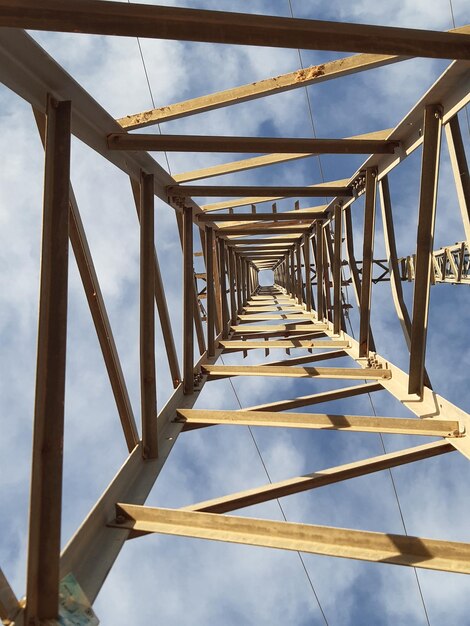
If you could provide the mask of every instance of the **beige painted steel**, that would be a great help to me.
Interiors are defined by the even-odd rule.
[[[441,420],[425,419],[366,416],[304,413],[287,413],[247,410],[232,411],[193,409],[177,410],[177,416],[187,423],[271,426],[297,428],[336,430],[344,430],[354,432],[378,432],[394,434],[404,434],[443,437],[455,437],[463,435],[458,420]]]
[[[179,183],[189,182],[247,170],[296,160],[313,156],[317,156],[317,153],[305,154],[298,153],[290,154],[275,153],[231,162],[180,174],[173,175],[173,178]],[[368,139],[386,139],[393,129],[388,129],[349,137],[349,139],[357,139],[361,138]]]
[[[420,196],[418,218],[416,256],[416,275],[413,293],[413,306],[411,324],[411,337],[409,371],[409,392],[422,395],[424,386],[425,358],[430,294],[435,217],[436,211],[442,123],[441,118],[442,111],[440,105],[434,104],[425,107],[423,126],[423,147],[421,173]]]
[[[209,379],[213,376],[264,376],[304,378],[316,377],[320,378],[361,379],[387,379],[391,377],[391,372],[387,369],[383,369],[369,368],[365,369],[347,368],[312,368],[279,367],[266,365],[260,366],[238,366],[208,365],[203,367],[203,371],[209,375]]]
[[[135,506],[121,503],[117,507],[117,514],[122,515],[124,519],[122,524],[113,524],[118,527],[141,531],[187,536],[245,544],[284,549],[377,562],[395,564],[461,573],[470,573],[470,544],[435,540],[415,537],[293,523],[196,512]]]
[[[155,284],[155,300],[157,308],[169,367],[174,389],[178,386],[181,381],[181,376],[172,327],[168,306],[164,290],[162,277],[156,249],[154,249],[154,258],[155,268],[154,272]],[[138,216],[140,220],[140,185],[130,177],[131,186]],[[129,450],[130,452],[135,447],[137,440]]]
[[[139,441],[136,424],[112,330],[98,278],[72,185],[70,184],[69,190],[70,208],[69,236],[87,300],[103,356],[129,452],[135,447]],[[44,147],[46,121],[44,115],[33,107],[33,112],[41,139]]]
[[[248,197],[239,199],[234,198],[233,200],[225,201],[202,205],[201,208],[204,212],[224,209],[241,207],[264,202],[270,202],[282,199],[288,196],[267,196],[263,197],[257,196]],[[330,191],[328,188],[335,187],[344,187],[349,183],[349,179],[339,179],[341,180],[332,181],[325,183],[321,183],[314,185],[319,189],[326,188]]]
[[[379,26],[239,13],[191,9],[118,2],[112,2],[105,9],[99,0],[75,0],[72,7],[67,8],[56,0],[42,0],[40,8],[33,0],[0,0],[0,26],[66,32],[135,37],[144,37],[230,44],[323,50],[363,52],[383,54],[465,59],[470,60],[469,39],[466,35],[418,29]]]
[[[157,412],[157,398],[155,352],[155,306],[154,302],[155,288],[155,271],[154,214],[153,175],[142,174],[141,180],[140,209],[140,349],[141,405],[142,433],[142,451],[145,458],[154,458],[158,457]]]
[[[28,620],[55,619],[58,615],[59,560],[61,531],[65,379],[67,330],[70,179],[71,125],[72,106],[70,101],[57,101],[49,95],[47,100],[46,119],[43,212],[36,378],[30,499],[27,579],[27,602],[26,611]]]
[[[226,341],[220,341],[219,345],[228,350],[239,349],[250,349],[267,348],[274,349],[278,348],[282,349],[289,348],[291,349],[296,348],[306,349],[315,348],[327,348],[336,349],[350,346],[348,340],[314,340],[306,341],[291,339],[289,340],[267,341],[259,342],[251,340],[245,341],[230,340]]]
[[[359,358],[358,344],[345,334],[340,334],[339,341],[344,341],[346,349],[328,354],[332,357],[347,354],[361,367],[357,368],[297,368],[291,366],[326,357],[320,354],[297,357],[276,363],[224,368],[213,365],[222,350],[214,348],[214,358],[207,360],[206,354],[195,366],[191,361],[191,376],[201,370],[209,375],[198,379],[193,393],[184,396],[181,384],[158,418],[159,432],[160,459],[142,461],[142,444],[137,444],[123,467],[65,551],[62,561],[61,575],[73,571],[86,594],[93,601],[124,542],[129,535],[128,527],[134,523],[126,521],[117,528],[105,527],[114,515],[113,510],[116,502],[129,500],[138,504],[143,503],[183,426],[176,418],[176,410],[193,406],[205,381],[231,375],[282,375],[319,376],[338,377],[347,380],[352,378],[365,379],[369,377],[375,378],[376,382],[311,395],[262,405],[249,410],[231,413],[236,424],[247,415],[250,420],[270,421],[270,425],[281,425],[283,419],[288,419],[290,424],[303,415],[305,420],[316,421],[318,428],[333,428],[327,425],[321,426],[322,421],[336,419],[337,425],[346,417],[349,426],[340,429],[351,430],[369,428],[398,428],[394,432],[405,432],[407,428],[422,430],[430,429],[434,433],[445,423],[457,424],[457,428],[451,432],[441,433],[448,440],[420,447],[420,452],[408,450],[384,455],[388,460],[371,459],[353,464],[358,466],[355,471],[349,464],[349,469],[330,468],[331,475],[353,477],[354,471],[365,472],[366,467],[392,467],[394,462],[391,458],[412,460],[439,453],[457,449],[470,458],[470,444],[464,432],[470,427],[470,416],[425,387],[421,396],[408,393],[408,376],[396,367],[388,363],[380,355],[372,354],[371,360]],[[293,549],[305,549],[318,553],[394,562],[402,564],[468,572],[470,565],[470,545],[461,544],[339,529],[320,529],[315,536],[318,527],[309,527],[299,524],[289,524],[259,520],[247,520],[193,513],[185,518],[176,517],[180,512],[162,511],[158,524],[173,525],[170,533],[204,536],[196,533],[217,533],[215,538],[257,545],[272,545],[272,541],[278,542],[274,547]],[[262,320],[269,316],[276,320],[290,315],[279,308],[276,316],[258,315],[256,311],[247,309],[244,314],[241,309],[249,301],[261,307],[281,303],[287,307],[292,306],[296,300],[284,297],[284,291],[279,288],[259,288],[256,268],[272,267],[277,269],[276,280],[288,280],[292,271],[292,295],[300,302],[305,301],[302,292],[299,246],[305,235],[291,238],[250,239],[246,236],[265,232],[258,226],[251,230],[250,224],[240,225],[245,228],[238,233],[246,238],[235,237],[234,229],[214,228],[215,233],[219,236],[220,256],[218,260],[215,255],[213,272],[207,272],[206,283],[213,282],[217,301],[216,306],[215,326],[229,336],[226,343],[232,342],[232,336],[253,338],[252,344],[258,343],[267,351],[271,344],[296,343],[296,334],[300,333],[297,339],[308,344],[307,337],[332,336],[339,331],[331,323],[300,325],[291,324],[267,326],[231,326],[229,335],[226,329],[228,322],[226,306],[225,271],[224,255],[228,254],[229,262],[238,259],[232,272],[230,267],[230,288],[233,289],[232,278],[234,276],[237,290],[237,311],[248,320]],[[133,177],[134,186],[142,170],[154,176],[153,190],[160,198],[167,199],[167,190],[174,187],[175,180],[170,177],[145,153],[136,155],[130,152],[111,153],[106,146],[105,136],[118,131],[117,123],[102,109],[26,35],[4,28],[0,34],[0,77],[5,79],[5,83],[43,112],[46,93],[53,92],[60,99],[73,99],[74,113],[72,120],[72,129],[78,138]],[[379,181],[423,142],[420,123],[423,107],[436,103],[441,104],[443,122],[448,133],[457,126],[455,115],[469,100],[469,95],[465,92],[470,74],[468,63],[457,62],[452,64],[412,111],[390,135],[390,141],[401,142],[401,149],[392,155],[373,154],[366,162],[366,168],[376,167]],[[279,411],[379,390],[385,389],[423,420],[407,420],[400,418],[376,418],[361,416],[318,414],[280,414]],[[213,12],[196,11],[157,7],[131,5],[127,8],[119,8],[135,20],[131,25],[121,18],[120,29],[151,28],[141,16],[155,16],[162,9],[164,17],[179,15],[183,20],[175,29],[184,28],[183,21],[190,30],[183,36],[189,39],[215,27],[207,22],[214,18]],[[370,27],[357,25],[352,29],[338,23],[321,23],[322,29],[332,28],[336,34],[347,31],[347,35],[363,36],[362,43],[367,46],[382,45],[403,45],[408,36],[407,44],[435,53],[444,40],[439,34],[428,33],[428,41],[422,32],[415,31],[415,39],[411,42],[410,33],[400,29],[393,29],[394,36],[403,39],[385,42],[376,36],[393,35],[390,29],[376,27],[374,31]],[[39,28],[47,26],[47,21],[52,16],[46,12],[53,6],[60,12],[65,8],[48,0],[39,7],[31,0],[19,0],[14,3],[9,0],[0,0],[0,19],[33,19]],[[235,258],[228,250],[236,250],[236,246],[256,241],[263,245],[270,241],[296,243],[296,254],[292,254],[292,267],[287,267],[285,253],[278,254],[273,260],[260,260],[254,251],[251,256],[253,263],[249,264],[250,254],[235,252]],[[258,28],[245,33],[237,33],[233,23],[224,22],[223,26],[232,37],[255,37],[257,44],[261,41],[269,42],[276,28],[281,22],[267,16],[242,16],[235,14],[224,14],[225,18],[254,20]],[[99,26],[96,11],[101,15],[106,25],[117,4],[109,1],[104,9],[102,3],[77,1],[71,11],[89,29],[94,19],[94,27]],[[194,318],[197,339],[201,353],[205,350],[201,320],[194,287],[194,274],[186,273],[186,297],[184,311],[186,322],[191,321],[191,333]],[[468,203],[462,189],[465,173],[462,168],[462,152],[455,141],[457,136],[454,131],[450,136],[453,143],[450,147],[454,174],[457,185],[457,193],[461,208],[464,199],[468,217]],[[321,272],[320,290],[324,284],[327,305],[331,304],[328,269],[334,259],[328,234],[330,226],[327,219],[323,228],[318,221],[322,244],[325,243],[325,273]],[[196,222],[201,209],[189,199],[170,200],[181,222],[182,210],[187,214],[191,211]],[[144,523],[156,524],[155,520],[159,514],[136,506],[133,511],[138,519],[137,525]],[[356,194],[364,193],[358,178],[360,171],[350,179],[341,182]],[[275,223],[277,207],[273,207],[273,225],[263,224],[269,234],[285,232]],[[286,30],[284,44],[299,46],[298,33]],[[463,272],[446,248],[444,254],[455,275]],[[279,485],[259,488],[257,497],[273,496]],[[262,156],[258,165],[276,162],[277,154]],[[295,482],[308,477],[301,477],[287,482],[281,489],[297,489]],[[418,272],[415,277],[421,289],[429,290],[429,284],[421,280]],[[318,36],[327,38],[331,47],[332,32],[320,30]],[[215,210],[243,205],[231,202],[222,206],[218,205]],[[187,21],[188,15],[196,16],[197,27]],[[286,338],[279,341],[256,341],[260,339],[269,339],[277,336]],[[52,533],[57,534],[58,523],[56,518],[51,526]],[[327,207],[329,213],[337,199],[326,207],[315,207],[322,212]],[[239,341],[242,350],[247,351],[250,342]],[[294,22],[298,24],[302,21],[282,21],[290,30]],[[452,41],[457,44],[457,38],[447,39],[447,54]],[[10,5],[11,13],[6,17],[2,11]],[[335,185],[327,182],[326,187],[331,194]],[[263,202],[270,198],[256,196],[256,202]],[[191,250],[191,259],[185,258],[187,269],[194,256]],[[344,201],[344,206],[348,207],[353,203],[353,199]],[[185,374],[188,375],[188,359],[185,360]],[[216,345],[226,347],[218,342],[220,338],[214,338]],[[255,160],[245,160],[245,167],[251,161],[252,167]],[[338,294],[336,290],[334,302],[338,305]],[[299,346],[287,345],[286,351]],[[4,610],[2,606],[3,594],[0,598],[0,610]],[[30,593],[29,601],[34,601],[34,595]],[[215,205],[206,205],[205,209],[209,210]],[[157,295],[157,277],[155,283],[155,295]],[[193,309],[191,320],[187,312]],[[418,324],[421,333],[425,325]],[[54,570],[54,558],[49,560]],[[229,167],[237,167],[234,163],[225,165]],[[459,44],[465,41],[460,34]],[[186,223],[185,235],[190,231]],[[304,310],[298,306],[294,312]],[[237,494],[225,497],[234,499]],[[468,28],[460,31],[468,34]],[[215,412],[203,412],[206,416]],[[1,583],[0,592],[6,586]],[[269,313],[266,309],[258,313]],[[173,376],[175,385],[179,381]],[[185,330],[190,331],[188,322]],[[21,14],[21,4],[25,10]],[[287,160],[295,155],[289,154]],[[231,217],[229,221],[239,219]],[[249,494],[241,497],[253,497]],[[243,198],[242,203],[250,198]],[[333,347],[332,342],[326,347]],[[315,81],[318,77],[310,77]],[[183,205],[191,208],[183,209]],[[305,231],[297,230],[299,234]],[[54,16],[60,20],[61,16]]]

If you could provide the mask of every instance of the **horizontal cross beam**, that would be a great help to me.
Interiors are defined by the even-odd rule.
[[[435,540],[415,537],[303,524],[197,512],[146,507],[119,503],[116,508],[116,521],[109,526],[130,530],[160,533],[283,549],[333,556],[463,573],[470,573],[470,544]]]
[[[167,193],[169,197],[190,197],[194,196],[205,197],[243,197],[249,194],[253,198],[272,198],[277,199],[295,197],[327,197],[336,196],[353,197],[353,192],[351,188],[340,186],[329,186],[320,184],[309,186],[274,186],[270,187],[264,186],[216,186],[194,185],[181,186],[171,185],[167,187]]]
[[[247,222],[266,221],[312,221],[326,215],[322,206],[320,209],[306,212],[293,212],[275,213],[271,212],[257,213],[231,214],[213,214],[208,213],[202,214],[198,214],[197,218],[199,222],[235,222],[243,221]]]
[[[286,244],[291,245],[297,242],[299,238],[295,236],[285,237],[273,236],[275,237],[256,238],[248,238],[249,234],[247,236],[238,238],[233,237],[228,239],[227,244],[229,246],[235,246],[239,249],[250,246],[254,245],[258,246],[263,245],[279,245],[283,246]]]
[[[349,342],[341,340],[298,340],[293,340],[263,341],[239,341],[233,340],[219,341],[219,345],[226,350],[236,350],[263,349],[293,349],[297,348],[304,349],[327,348],[335,349],[349,347]]]
[[[132,150],[180,152],[267,153],[275,151],[278,153],[355,154],[393,154],[400,142],[380,139],[350,139],[263,137],[209,136],[188,135],[132,134],[124,133],[113,133],[108,136],[108,147],[112,150]]]
[[[107,2],[105,6],[100,0],[74,0],[73,4],[65,4],[60,0],[41,0],[40,5],[34,0],[0,0],[0,26],[38,30],[165,39],[300,49],[379,53],[384,54],[470,60],[470,36],[425,30],[257,15],[118,2]]]
[[[406,418],[346,415],[340,414],[287,413],[263,411],[242,410],[236,411],[180,409],[176,412],[179,419],[189,424],[208,424],[241,425],[331,430],[344,430],[350,432],[377,432],[393,434],[416,435],[439,437],[453,437],[460,436],[460,429],[459,422],[455,420],[449,420]]]
[[[256,325],[250,326],[246,325],[240,326],[231,326],[231,330],[236,333],[244,334],[251,333],[258,333],[262,332],[273,333],[271,332],[300,333],[313,332],[321,330],[322,331],[328,328],[326,324],[287,324],[283,325]]]
[[[318,153],[273,153],[252,157],[231,162],[215,165],[205,168],[173,175],[174,180],[180,183],[189,182],[217,176],[259,168],[314,156],[318,156]],[[347,137],[347,139],[386,139],[393,129],[388,129],[384,130]],[[356,55],[370,58],[377,55]],[[307,72],[313,68],[307,68]],[[335,63],[341,61],[337,60]]]
[[[351,379],[355,380],[380,379],[391,379],[391,371],[386,369],[374,368],[363,369],[359,368],[289,367],[264,365],[260,366],[232,366],[204,365],[202,371],[209,376],[209,380],[222,377],[241,376],[256,376],[279,377],[306,378]]]
[[[289,235],[298,235],[309,232],[311,228],[310,224],[304,225],[299,224],[295,226],[279,226],[275,223],[259,224],[261,225],[255,224],[247,226],[230,227],[217,230],[218,234],[224,237],[231,235],[270,235],[274,234]]]

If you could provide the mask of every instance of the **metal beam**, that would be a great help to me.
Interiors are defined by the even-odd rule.
[[[194,337],[193,333],[194,305],[194,280],[193,257],[193,231],[192,208],[189,206],[184,206],[183,213],[183,317],[183,376],[184,390],[185,394],[192,394],[194,389],[194,376],[193,372],[194,364]]]
[[[141,391],[142,447],[144,458],[154,458],[158,457],[157,410],[157,399],[155,357],[155,308],[154,299],[155,272],[154,213],[153,174],[141,173],[140,216],[140,367]]]
[[[128,450],[132,451],[139,441],[138,432],[128,392],[114,338],[100,285],[72,185],[70,183],[69,192],[70,202],[69,237],[93,321],[112,389],[123,430]],[[33,112],[41,139],[44,148],[46,121],[45,115],[33,107]]]
[[[135,506],[127,504],[117,504],[116,515],[121,516],[111,525],[115,528],[193,537],[290,550],[377,562],[464,573],[470,573],[470,544],[435,540],[416,537],[294,523],[188,511]]]
[[[257,333],[261,332],[266,333],[284,332],[287,333],[297,332],[298,333],[315,332],[319,330],[324,331],[328,326],[321,324],[299,324],[291,323],[293,324],[275,325],[254,325],[252,326],[244,325],[240,327],[236,326],[232,326],[231,329],[234,333],[240,334]]]
[[[382,215],[382,220],[386,252],[390,277],[390,281],[392,296],[397,314],[400,322],[408,350],[410,350],[411,342],[411,320],[405,303],[401,281],[397,256],[396,243],[388,176],[384,176],[379,183],[379,193]],[[424,380],[427,387],[432,388],[428,374],[425,369],[424,374]]]
[[[334,238],[333,261],[332,273],[333,283],[333,317],[334,333],[339,334],[341,330],[342,298],[341,286],[342,260],[342,208],[340,204],[336,204],[334,211]]]
[[[161,274],[159,262],[156,249],[154,249],[154,256],[155,300],[159,317],[169,367],[173,385],[175,389],[181,383],[181,375],[171,322]],[[140,184],[130,178],[131,185],[138,217],[140,221]]]
[[[391,434],[416,435],[438,437],[454,437],[461,436],[461,429],[458,420],[445,420],[366,416],[349,415],[324,413],[320,414],[310,413],[287,413],[263,411],[243,410],[233,411],[194,409],[183,409],[177,411],[178,418],[186,424],[202,424],[241,425],[328,430],[340,430],[350,432],[378,432]]]
[[[264,365],[262,366],[236,366],[208,365],[203,367],[203,372],[209,375],[209,381],[215,377],[250,376],[286,377],[301,378],[318,378],[363,380],[380,379],[385,379],[390,378],[391,374],[389,370],[385,369],[368,368],[364,369],[357,368],[336,368],[308,367],[302,368]]]
[[[290,339],[288,340],[266,341],[257,341],[253,340],[241,341],[233,340],[223,341],[219,341],[219,345],[226,350],[238,350],[261,349],[269,348],[274,349],[278,348],[283,349],[287,348],[292,349],[306,349],[327,348],[336,349],[350,346],[348,340],[302,340]]]
[[[279,195],[277,196],[267,196],[263,197],[257,196],[253,196],[225,201],[200,206],[204,212],[221,210],[247,206],[264,202],[270,202],[280,200],[284,198],[284,196]],[[341,180],[318,184],[314,185],[313,187],[320,189],[324,187],[329,189],[340,186],[342,190],[347,184],[349,179],[343,179]],[[319,206],[314,208],[326,208],[327,204],[322,207]],[[182,189],[185,187],[179,187]]]
[[[197,185],[175,186],[171,185],[167,187],[167,195],[170,197],[236,197],[241,198],[249,193],[251,198],[264,199],[258,201],[265,201],[273,199],[289,198],[294,197],[321,197],[338,196],[351,197],[353,194],[352,189],[345,187],[336,187],[319,184],[321,185],[303,186],[275,186],[271,187],[259,186],[255,187],[251,186],[209,186]],[[246,198],[243,200],[244,205],[254,203]],[[234,201],[231,206],[243,206]],[[202,207],[205,210],[215,210],[213,207],[209,209]],[[219,208],[229,208],[220,206]]]
[[[366,171],[365,192],[364,224],[363,235],[362,275],[360,305],[360,324],[359,333],[360,357],[369,357],[369,352],[370,324],[372,285],[373,259],[375,228],[376,181],[376,170],[368,168]]]
[[[355,52],[470,60],[470,36],[424,30],[266,16],[249,14],[168,7],[119,2],[110,2],[104,7],[99,0],[75,0],[72,6],[64,6],[61,0],[42,0],[40,8],[34,0],[0,0],[0,26],[40,30],[135,37],[142,37],[231,44]]]
[[[271,212],[267,213],[251,213],[229,214],[209,214],[211,213],[200,214],[197,216],[198,222],[217,222],[215,223],[223,222],[243,222],[272,221],[276,222],[281,221],[312,221],[324,215],[324,211],[322,207],[317,210],[312,210],[304,212],[291,212],[275,213]]]
[[[208,111],[299,88],[340,77],[394,63],[406,59],[398,56],[371,54],[358,54],[305,68],[284,74],[254,82],[158,108],[126,116],[117,120],[122,127],[130,130],[177,119]]]
[[[267,153],[275,151],[279,153],[330,154],[392,154],[399,145],[398,142],[379,139],[345,139],[307,138],[265,137],[252,137],[183,135],[111,133],[107,138],[109,150],[133,150],[179,152]]]
[[[61,522],[65,380],[67,320],[70,160],[71,138],[71,101],[58,102],[49,96],[47,107],[42,251],[35,403],[34,416],[28,557],[26,622],[58,618],[59,594],[59,566]]]
[[[215,307],[215,293],[213,276],[214,272],[214,238],[212,228],[206,228],[205,233],[206,252],[205,257],[206,262],[207,290],[207,337],[208,355],[213,356],[215,352],[215,318],[216,314]]]
[[[442,121],[442,112],[439,105],[434,104],[425,107],[423,132],[424,136],[422,162],[420,196],[418,215],[417,250],[413,304],[409,374],[409,393],[422,395],[424,382],[425,356],[432,263],[433,242],[437,193]]]
[[[290,217],[290,219],[280,221],[276,221],[232,222],[217,225],[217,231],[219,235],[225,237],[230,234],[236,234],[240,236],[251,236],[260,230],[265,231],[269,234],[282,234],[287,229],[291,229],[300,232],[306,232],[310,230],[312,223],[311,219],[304,222],[295,220],[295,218]],[[322,217],[324,213],[320,213],[315,217]],[[297,244],[298,241],[292,241],[293,244]],[[211,222],[216,223],[216,220],[212,219]],[[271,220],[276,219],[272,217]]]

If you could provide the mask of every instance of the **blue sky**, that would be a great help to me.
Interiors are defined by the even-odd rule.
[[[5,88],[0,86],[0,141],[4,160],[0,173],[0,371],[1,419],[0,460],[0,563],[19,596],[24,592],[26,538],[35,365],[43,167],[43,153],[29,105]],[[320,611],[295,553],[161,536],[150,536],[127,543],[94,606],[102,624],[153,623],[168,625],[323,624]],[[112,394],[76,267],[71,254],[67,369],[63,539],[64,545],[123,462],[126,450]],[[125,175],[78,141],[73,140],[72,181],[102,287],[136,418],[139,414],[138,228],[130,186]],[[395,126],[448,64],[444,61],[420,59],[394,65],[308,88],[318,137],[341,137]],[[298,51],[146,40],[141,43],[155,102],[159,106],[300,68]],[[305,562],[330,626],[426,624],[412,569],[306,555]],[[148,500],[149,505],[176,507],[265,483],[266,478],[249,433],[245,428],[216,427],[181,435]],[[152,107],[136,39],[31,32],[33,37],[116,118]],[[468,542],[469,493],[467,460],[456,453],[393,470],[409,534]],[[285,498],[282,503],[288,520],[388,532],[403,533],[389,474],[385,472]],[[469,411],[468,294],[465,286],[440,285],[432,288],[427,364],[436,391]],[[253,429],[273,481],[382,453],[379,437],[366,434]],[[161,131],[171,133],[311,137],[312,130],[304,90],[298,90],[164,124]],[[370,1],[292,2],[294,16],[445,30],[453,26],[448,0],[401,0],[384,4]],[[470,584],[464,576],[420,570],[419,575],[431,625],[460,626],[468,621],[466,602]],[[181,260],[173,209],[156,200],[156,242],[177,345],[181,351]],[[420,159],[418,152],[390,176],[399,255],[414,252]],[[388,284],[374,286],[372,320],[378,351],[400,367],[407,367],[406,347],[393,308]],[[248,378],[233,381],[243,407],[337,387],[339,382]],[[311,184],[322,181],[318,158],[213,179],[214,184]],[[435,247],[464,239],[444,141]],[[241,2],[167,2],[164,4],[290,16],[288,0]],[[229,381],[208,382],[198,402],[197,408],[239,408]],[[176,173],[231,159],[231,155],[169,154],[170,171]],[[362,157],[322,157],[324,179],[333,180],[352,174]],[[158,407],[162,407],[171,390],[160,329],[157,333]],[[409,415],[394,399],[382,392],[373,395],[374,408],[381,415]],[[335,412],[371,414],[367,396],[336,403]],[[279,506],[274,501],[239,513],[280,520]],[[383,438],[388,451],[425,442],[422,438],[390,436]],[[452,0],[456,26],[470,22],[465,0]],[[346,55],[302,51],[304,66]],[[376,256],[384,258],[383,234],[378,210]],[[360,233],[362,200],[353,205],[354,221]],[[261,361],[261,354],[251,354],[244,364]],[[405,285],[406,302],[411,303],[412,285]],[[223,357],[226,363],[240,362],[240,355]],[[465,141],[469,140],[465,117],[461,119]],[[165,168],[163,155],[154,155]],[[292,209],[291,200],[279,204]]]

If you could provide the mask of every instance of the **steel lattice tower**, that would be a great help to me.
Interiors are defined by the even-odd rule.
[[[433,391],[425,366],[430,291],[436,283],[470,283],[470,180],[458,115],[470,99],[470,27],[441,32],[88,0],[60,1],[0,0],[0,77],[4,84],[32,106],[45,151],[45,166],[40,296],[26,602],[19,602],[4,575],[0,571],[0,616],[6,624],[58,624],[60,591],[65,583],[84,594],[83,623],[96,623],[87,603],[92,605],[126,540],[153,532],[470,574],[470,544],[425,538],[230,515],[241,508],[458,450],[470,459],[470,415]],[[316,66],[115,120],[21,29],[348,52],[356,54]],[[174,509],[145,506],[146,499],[180,434],[215,425],[238,425],[418,435],[438,440]],[[452,63],[395,128],[345,138],[231,137],[136,133],[132,130],[399,62],[412,56],[449,59]],[[107,369],[129,455],[112,482],[61,554],[60,550],[69,241],[76,260]],[[70,155],[72,134],[130,178],[140,225],[140,340],[141,428],[136,424],[106,308],[70,179]],[[366,154],[365,162],[345,179],[304,186],[232,186],[193,184],[213,177],[324,154]],[[241,376],[303,378],[312,382],[312,394],[237,410],[193,408],[207,382]],[[180,367],[160,267],[155,250],[155,196],[174,208],[181,242],[183,273],[182,309],[183,357]],[[417,150],[422,151],[416,249],[403,259],[397,256],[389,175]],[[400,369],[377,353],[371,329],[371,296],[374,283],[389,281],[392,299],[410,355],[407,372]],[[466,240],[435,251],[433,244],[441,139],[445,133]],[[323,413],[291,412],[298,409],[385,390],[415,417],[339,414],[326,408]],[[262,155],[173,176],[166,173],[147,151],[220,152]],[[175,391],[164,407],[156,409],[155,306]],[[381,211],[387,258],[374,258],[376,208]],[[220,356],[252,353],[261,354],[258,365],[220,364]],[[345,288],[351,285],[357,306],[357,341],[348,325],[350,303],[345,301]],[[353,234],[361,206],[362,253],[355,255]],[[407,311],[402,282],[413,282],[412,311]],[[317,379],[337,379],[336,389],[315,391]],[[292,355],[276,362],[261,359],[275,349]],[[259,274],[265,270],[273,271],[273,286],[260,286]],[[334,199],[301,209],[303,199]],[[292,209],[279,211],[276,203],[291,197]],[[193,198],[215,197],[218,201],[199,206]],[[203,271],[195,271],[195,256],[205,263]],[[62,618],[69,609],[61,602]]]

